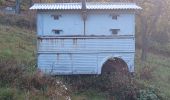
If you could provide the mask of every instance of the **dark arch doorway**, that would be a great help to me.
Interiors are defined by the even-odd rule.
[[[102,75],[105,74],[109,75],[110,74],[115,72],[118,73],[116,72],[120,73],[125,74],[123,75],[128,75],[129,72],[127,63],[122,59],[117,57],[113,57],[115,58],[110,58],[106,61],[105,62],[102,67]]]
[[[106,61],[104,63],[102,67],[102,72],[101,70],[102,74],[101,75],[102,81],[101,81],[103,85],[102,89],[110,92],[109,96],[110,94],[109,100],[116,100],[114,99],[123,100],[136,100],[134,99],[127,99],[133,97],[133,96],[127,94],[132,90],[132,91],[134,90],[127,88],[132,85],[131,84],[130,74],[129,72],[127,63],[122,59],[117,57],[113,57],[115,58],[110,58]]]

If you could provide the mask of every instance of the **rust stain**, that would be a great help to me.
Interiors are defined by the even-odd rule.
[[[60,55],[61,54],[57,53],[57,64],[59,61]]]
[[[61,39],[61,47],[64,47],[64,39]]]
[[[72,54],[70,52],[69,56],[70,55],[71,62],[73,59]]]
[[[74,38],[73,41],[73,47],[77,47],[77,38]]]
[[[39,38],[39,41],[42,42],[44,40],[41,38]]]

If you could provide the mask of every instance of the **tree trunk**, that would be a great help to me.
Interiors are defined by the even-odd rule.
[[[142,48],[141,46],[142,50],[141,58],[142,64],[146,61],[147,57],[147,53],[148,43],[147,30],[147,20],[145,19],[148,19],[144,16],[141,16],[142,30],[141,29],[142,39]]]
[[[142,64],[146,61],[147,57],[147,53],[148,45],[148,38],[146,37],[146,33],[143,33],[142,40],[142,51],[141,58]]]

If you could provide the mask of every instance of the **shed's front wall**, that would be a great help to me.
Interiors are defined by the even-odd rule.
[[[37,18],[37,33],[39,37],[38,40],[38,68],[39,68],[46,73],[51,74],[59,75],[82,74],[101,74],[102,64],[110,57],[119,57],[123,59],[128,65],[129,71],[134,72],[134,64],[135,42],[134,36],[135,24],[135,20],[134,13],[119,13],[118,20],[112,19],[111,13],[105,12],[99,12],[93,13],[91,12],[87,13],[87,19],[84,27],[84,23],[82,17],[81,12],[59,12],[39,12]],[[112,35],[111,29],[120,29],[117,35]],[[52,31],[55,30],[62,30],[61,34],[56,34]],[[55,15],[61,15],[57,21],[51,15]],[[84,36],[84,28],[86,33]],[[77,35],[73,36],[70,35]]]
[[[38,13],[38,19],[37,21],[38,27],[37,31],[38,35],[57,35],[52,31],[56,29],[58,30],[62,30],[63,31],[59,34],[62,35],[84,35],[84,27],[85,29],[85,34],[88,35],[112,35],[111,29],[120,29],[120,31],[118,33],[118,35],[134,35],[135,31],[135,17],[134,13],[120,13],[116,14],[118,15],[117,19],[112,19],[113,12],[91,12],[87,12],[87,18],[85,24],[85,28],[84,25],[83,19],[81,13],[82,12],[75,12],[65,13],[64,11],[62,12],[43,12]],[[62,16],[57,20],[55,20],[52,15],[55,15],[53,14],[60,15]]]

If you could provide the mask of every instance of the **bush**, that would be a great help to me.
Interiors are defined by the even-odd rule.
[[[14,100],[14,93],[15,93],[12,89],[8,88],[0,88],[0,100]]]
[[[1,24],[10,25],[14,26],[14,25],[19,27],[26,28],[35,28],[36,26],[36,24],[35,21],[36,23],[35,19],[31,18],[30,18],[26,15],[17,15],[13,14],[15,15],[10,14],[6,14],[0,13],[1,17],[0,15],[0,22]],[[33,14],[32,16],[34,16]]]
[[[139,95],[138,100],[160,100],[157,95],[155,91],[156,90],[151,89],[147,89],[145,90],[141,90],[139,91]]]
[[[18,67],[20,63],[18,65],[18,62],[13,59],[14,60],[9,60],[8,58],[8,61],[4,61],[0,62],[0,87],[13,87],[21,91],[26,92],[28,91],[29,93],[27,97],[28,98],[32,100],[32,99],[41,97],[55,99],[55,98],[59,98],[61,100],[68,100],[69,98],[69,92],[65,85],[60,81],[57,79],[53,77],[45,75],[44,76],[42,72],[36,71],[33,73],[32,74],[28,72],[22,67]],[[16,93],[10,90],[4,90],[0,92],[2,94],[0,99],[1,100],[12,100],[14,94],[16,94]],[[5,98],[3,99],[1,99],[1,98]]]
[[[5,0],[0,0],[0,5],[1,5],[5,3]]]
[[[19,90],[15,88],[7,87],[2,87],[4,88],[0,88],[0,100],[25,100],[25,96],[24,92],[22,92]]]

